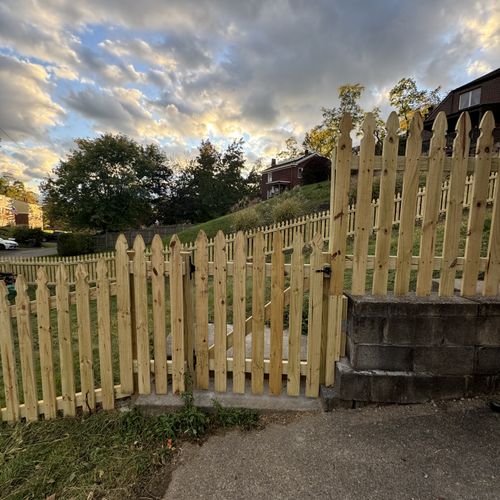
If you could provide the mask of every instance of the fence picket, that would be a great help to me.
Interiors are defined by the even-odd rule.
[[[116,262],[116,289],[118,340],[121,390],[125,394],[130,394],[134,393],[132,337],[130,283],[129,258],[127,253],[128,249],[128,244],[125,236],[121,233],[116,242],[116,252],[115,256]]]
[[[238,393],[245,393],[245,353],[246,349],[245,334],[246,304],[246,254],[245,247],[246,243],[244,233],[240,230],[236,235],[234,249],[233,291],[233,392]]]
[[[79,263],[76,268],[75,274],[76,282],[75,288],[76,292],[76,300],[78,332],[79,355],[81,390],[84,399],[83,412],[88,413],[95,409],[96,402],[95,398],[94,383],[92,340],[90,325],[89,292],[88,274],[83,264]]]
[[[284,260],[282,236],[280,232],[275,232],[273,239],[273,250],[271,264],[271,311],[270,334],[270,357],[269,390],[271,395],[280,395],[282,391],[282,369],[283,347],[283,327],[284,299],[283,295],[284,287]]]
[[[493,146],[493,130],[495,127],[495,121],[492,111],[487,111],[484,115],[479,126],[481,133],[477,141],[476,152],[474,178],[472,193],[472,198],[468,224],[461,294],[467,296],[476,295],[476,291],[480,260],[482,237],[491,164],[491,158]]]
[[[419,265],[416,288],[416,294],[419,296],[425,296],[430,294],[432,286],[432,280],[437,224],[439,216],[440,190],[442,183],[443,168],[444,164],[446,143],[447,122],[445,113],[440,111],[433,123],[432,129],[433,133],[430,144],[429,155],[429,170],[426,183],[426,194],[420,244],[420,248]]]
[[[36,304],[38,330],[38,334],[40,361],[40,365],[43,399],[43,412],[46,420],[55,418],[57,409],[56,402],[55,377],[53,360],[52,341],[52,335],[50,317],[50,294],[47,284],[48,280],[45,268],[39,267],[37,275]]]
[[[322,237],[320,233],[316,233],[311,244],[312,248],[310,282],[309,308],[308,323],[307,352],[307,361],[306,388],[305,393],[307,397],[317,397],[318,395],[320,381],[321,353],[321,346],[323,294],[323,274],[315,271],[322,269],[323,263],[323,257],[322,253],[323,241]]]
[[[500,281],[500,199],[500,189],[497,183],[495,189],[494,198],[495,198],[492,212],[492,216],[489,239],[488,246],[488,259],[485,273],[483,295],[486,296],[494,296],[498,294],[498,289]]]
[[[288,362],[287,377],[287,393],[290,397],[299,395],[300,389],[300,370],[301,348],[302,322],[304,295],[304,272],[302,235],[300,232],[295,238],[293,245],[293,251],[291,259],[290,297]]]
[[[163,241],[157,233],[153,238],[151,249],[152,250],[151,259],[152,303],[153,329],[154,361],[155,391],[158,394],[167,394],[168,390],[167,367],[167,342],[165,300],[165,259]]]
[[[227,355],[226,340],[227,330],[226,307],[226,269],[227,263],[225,237],[221,231],[218,231],[215,239],[214,274],[214,330],[215,360],[214,383],[216,392],[225,392],[227,383]]]
[[[183,290],[181,244],[176,234],[171,238],[170,247],[170,294],[171,316],[172,354],[172,369],[173,373],[172,380],[172,386],[174,394],[182,393],[185,389],[185,364],[184,339]]]
[[[111,332],[110,301],[110,288],[107,265],[105,259],[101,257],[98,262],[96,268],[97,308],[98,332],[99,357],[100,367],[100,377],[102,392],[102,406],[104,410],[109,410],[114,408],[114,389],[113,374],[112,355]]]
[[[18,391],[18,384],[16,370],[16,361],[10,314],[10,305],[8,299],[8,291],[4,281],[0,281],[0,357],[2,364],[3,383],[4,387],[6,404],[6,420],[12,422],[19,420],[20,414]]]
[[[252,269],[252,355],[251,378],[252,394],[263,394],[264,372],[264,361],[265,297],[265,243],[263,234],[260,230],[255,236],[254,241]]]
[[[56,279],[56,300],[59,350],[61,373],[61,383],[63,403],[63,412],[65,416],[74,416],[76,412],[75,386],[71,325],[70,310],[69,289],[67,277],[66,266],[61,262],[57,268]]]
[[[402,295],[407,293],[409,289],[411,266],[411,260],[413,252],[413,244],[416,213],[417,196],[419,187],[419,176],[418,159],[421,153],[422,145],[423,120],[421,115],[418,111],[414,114],[410,123],[409,132],[407,139],[405,155],[406,161],[403,177],[402,199],[399,231],[396,264],[396,270],[394,290],[396,295]]]
[[[444,296],[448,296],[453,295],[456,272],[456,260],[458,255],[460,235],[467,168],[467,164],[470,146],[470,136],[471,124],[469,114],[466,112],[461,114],[456,126],[456,135],[453,144],[452,165],[450,176],[448,199],[448,203],[446,209],[446,216],[442,254],[443,258],[441,268],[439,290],[439,295]]]
[[[199,389],[208,389],[209,383],[208,327],[208,256],[207,237],[204,231],[200,231],[196,239],[195,264],[195,334],[196,368],[196,384]]]
[[[358,174],[355,228],[353,259],[352,294],[361,295],[365,293],[368,247],[369,237],[371,232],[372,226],[370,222],[370,215],[373,178],[373,167],[375,156],[375,139],[374,135],[375,127],[375,118],[373,113],[367,113],[362,125],[363,135],[360,146],[360,165]]]
[[[194,354],[194,345],[195,341],[194,336],[194,316],[193,281],[191,266],[191,254],[187,252],[182,252],[182,256],[184,269],[183,280],[183,297],[184,319],[184,348],[187,367],[188,372],[194,375],[194,367],[195,363]]]
[[[398,117],[395,112],[391,112],[386,124],[386,135],[383,146],[383,168],[381,173],[380,186],[379,211],[376,238],[375,259],[372,292],[375,295],[382,295],[387,292],[388,282],[388,260],[390,253],[395,190],[397,158],[399,139],[398,133],[399,123]]]
[[[149,394],[151,390],[150,377],[150,357],[149,340],[148,317],[148,299],[145,248],[144,240],[140,234],[136,236],[133,246],[134,254],[133,262],[134,278],[135,324],[136,322],[136,344],[138,375],[138,388],[139,394]]]

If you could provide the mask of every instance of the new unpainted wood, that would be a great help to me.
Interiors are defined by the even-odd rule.
[[[289,339],[288,360],[287,383],[287,394],[291,396],[298,396],[300,392],[300,365],[301,345],[302,325],[304,294],[304,265],[302,235],[296,237],[293,243],[293,251],[291,259],[290,295],[289,322]]]
[[[14,341],[12,333],[12,326],[9,311],[10,305],[7,297],[9,293],[4,282],[0,280],[0,355],[2,363],[2,371],[6,405],[6,414],[1,416],[5,420],[12,422],[19,420],[20,416],[20,410],[18,392],[18,384],[16,370],[16,361],[14,347]]]
[[[139,233],[135,239],[133,247],[135,253],[133,262],[134,278],[135,313],[136,333],[136,344],[138,368],[138,388],[139,394],[148,394],[151,392],[150,369],[150,353],[148,323],[148,300],[145,249],[145,245],[142,237]]]
[[[28,288],[26,281],[23,275],[19,275],[16,280],[16,307],[17,329],[18,336],[23,392],[24,402],[26,410],[26,420],[35,422],[38,418],[38,404],[37,387],[35,373],[33,340],[30,307],[30,300],[27,292]],[[61,378],[63,381],[66,376],[65,368],[61,365]]]
[[[233,294],[233,388],[233,392],[241,394],[245,392],[245,351],[246,345],[245,340],[246,334],[245,330],[246,310],[246,240],[242,230],[236,234],[234,250]]]
[[[467,164],[470,146],[470,138],[471,122],[468,112],[461,113],[456,125],[456,135],[453,143],[452,162],[450,177],[443,244],[442,263],[440,276],[439,291],[439,296],[450,296],[454,294],[454,290],[456,271],[456,264],[459,250],[460,230],[462,222],[463,204],[465,186],[467,171]]]
[[[127,394],[132,394],[134,390],[133,368],[131,310],[129,258],[127,253],[128,249],[128,244],[125,237],[122,233],[118,238],[116,244],[115,266],[116,270],[117,319],[118,335],[118,342],[121,390]]]
[[[357,188],[354,245],[353,256],[352,293],[356,295],[360,295],[365,294],[367,264],[367,260],[369,237],[372,231],[371,210],[373,175],[373,167],[375,156],[375,138],[374,133],[376,124],[373,113],[367,113],[362,125],[363,137],[360,144],[360,155]]]
[[[183,290],[184,326],[184,340],[186,364],[188,372],[194,376],[195,364],[195,360],[194,358],[195,352],[194,348],[195,344],[194,319],[195,321],[194,302],[194,278],[191,269],[191,252],[182,252],[183,265],[184,269],[183,280]]]
[[[89,293],[88,274],[83,264],[79,263],[75,272],[76,283],[75,284],[78,332],[79,357],[81,390],[85,402],[82,407],[83,413],[88,413],[95,409],[96,402],[95,398],[93,364],[92,339],[90,324]]]
[[[254,239],[252,277],[252,363],[251,384],[252,394],[263,394],[264,386],[264,344],[265,290],[265,265],[264,238],[262,233],[258,232]]]
[[[487,111],[482,118],[480,125],[480,135],[477,141],[476,150],[476,158],[474,178],[472,202],[469,215],[466,244],[465,249],[465,259],[462,280],[462,285],[461,294],[465,296],[471,296],[476,294],[482,238],[489,178],[491,166],[491,158],[493,146],[493,130],[495,127],[495,121],[492,111]]]
[[[102,392],[102,405],[104,410],[109,410],[114,408],[114,391],[112,357],[111,330],[110,301],[110,289],[107,266],[105,260],[101,258],[98,262],[96,270],[97,304],[98,334],[99,355],[100,369],[100,376]]]
[[[227,368],[226,364],[227,350],[226,344],[227,326],[226,302],[227,298],[226,269],[227,262],[225,237],[222,231],[218,231],[215,239],[214,258],[214,334],[215,356],[214,387],[216,392],[225,392],[227,385]]]
[[[46,419],[52,419],[56,417],[57,408],[56,403],[55,375],[54,370],[52,343],[52,335],[50,317],[50,294],[47,285],[47,275],[44,267],[39,267],[37,274],[37,283],[36,294],[37,316],[38,334],[41,378],[44,407],[44,415]]]
[[[56,278],[56,303],[60,362],[61,372],[61,384],[63,404],[63,412],[65,416],[74,416],[76,413],[75,388],[74,366],[70,310],[70,298],[67,272],[64,264],[61,262],[57,269]],[[36,393],[34,402],[36,406]]]
[[[282,238],[280,232],[274,234],[273,243],[273,251],[271,261],[272,266],[271,283],[271,313],[270,336],[270,359],[271,363],[269,379],[269,390],[271,395],[280,395],[282,391],[282,367],[283,345],[283,325],[284,303],[283,299],[284,281],[284,259]]]
[[[439,217],[439,208],[442,180],[444,160],[446,152],[446,140],[447,124],[446,115],[442,110],[437,116],[433,123],[433,134],[430,142],[429,157],[429,170],[426,183],[426,194],[422,227],[421,231],[419,268],[417,277],[416,292],[417,296],[423,296],[430,295],[432,286],[433,264],[433,260],[435,249],[437,224]]]
[[[172,354],[173,365],[172,374],[172,380],[173,392],[176,394],[184,392],[185,388],[185,364],[184,341],[184,322],[183,299],[182,262],[180,241],[175,234],[170,241],[170,294],[171,316]]]
[[[307,368],[305,393],[307,397],[318,397],[320,380],[322,319],[323,295],[323,272],[312,272],[310,280],[308,326],[307,351]],[[323,257],[322,252],[323,240],[320,234],[316,233],[311,244],[312,248],[311,263],[313,271],[322,270],[323,266]]]
[[[209,385],[208,342],[208,283],[209,279],[208,272],[208,255],[207,238],[204,231],[200,231],[196,239],[195,264],[195,327],[196,375],[196,384],[199,389],[208,389]]]
[[[383,145],[383,168],[381,173],[379,207],[376,235],[375,264],[373,277],[372,292],[375,295],[383,295],[387,293],[388,279],[388,260],[391,244],[394,207],[394,202],[396,175],[397,156],[399,141],[398,131],[399,127],[399,120],[396,112],[391,112],[386,124],[386,135]]]
[[[395,281],[394,291],[396,295],[403,295],[408,293],[409,289],[415,222],[417,195],[419,187],[419,176],[418,159],[421,153],[422,145],[423,120],[421,114],[417,110],[414,114],[410,123],[409,132],[407,139],[405,155],[406,159],[405,169],[403,175],[403,182],[401,208],[401,220],[399,226]]]
[[[487,263],[484,281],[483,296],[494,296],[498,294],[498,289],[500,281],[500,199],[500,187],[497,181],[495,188],[494,204],[492,212],[492,219],[491,223],[488,247]]]
[[[155,392],[158,394],[167,394],[168,390],[167,369],[167,342],[166,319],[165,296],[165,259],[163,242],[160,236],[156,234],[153,239],[151,247],[151,271],[152,293],[153,336],[155,368],[154,372],[155,376]]]

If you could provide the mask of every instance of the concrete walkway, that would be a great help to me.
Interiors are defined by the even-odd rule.
[[[212,437],[202,446],[186,444],[180,452],[165,499],[215,498],[219,499],[290,498],[386,499],[498,499],[500,495],[500,415],[489,411],[484,400],[477,399],[433,405],[371,407],[355,410],[339,410],[329,414],[321,413],[300,416],[287,425],[270,424],[262,430],[246,433],[235,431]]]

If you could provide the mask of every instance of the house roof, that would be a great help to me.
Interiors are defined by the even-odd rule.
[[[476,79],[461,86],[456,88],[450,92],[450,94],[459,91],[463,90],[469,87],[475,86],[486,81],[497,77],[500,76],[500,68],[497,68],[497,69],[490,72]]]
[[[282,161],[275,164],[261,171],[261,173],[266,173],[278,170],[295,166],[298,166],[303,163],[315,157],[320,158],[326,158],[316,153],[312,153],[308,152],[308,153],[298,157]]]

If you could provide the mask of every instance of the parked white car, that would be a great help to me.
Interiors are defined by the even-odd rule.
[[[12,250],[17,249],[19,245],[18,244],[14,239],[6,239],[0,238],[0,250]]]

